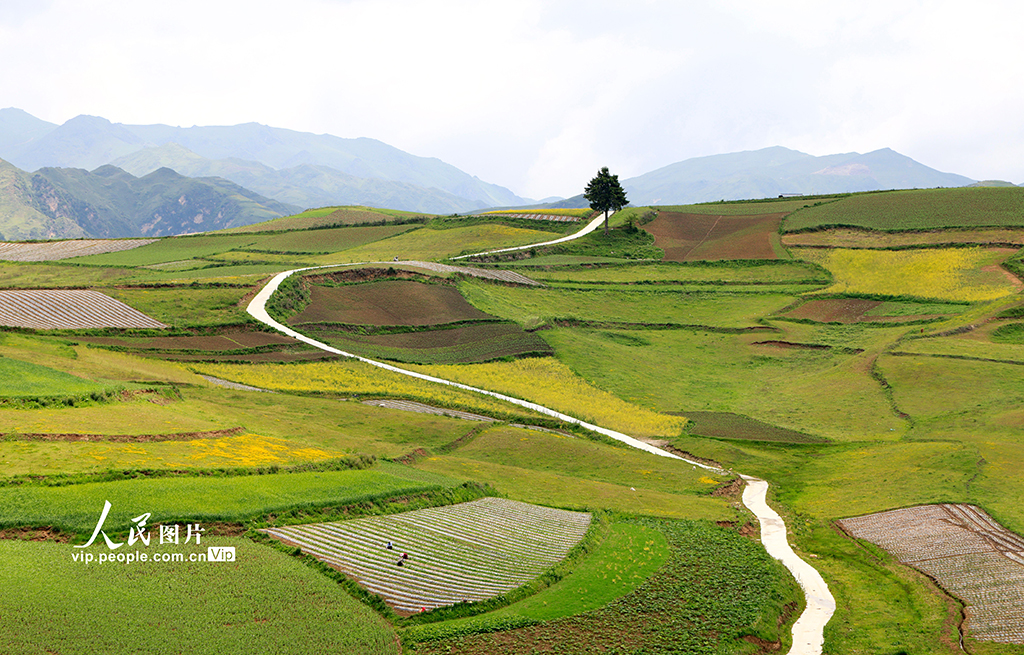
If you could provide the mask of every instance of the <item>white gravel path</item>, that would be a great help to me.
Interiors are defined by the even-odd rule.
[[[747,483],[742,496],[744,505],[756,515],[760,524],[761,541],[767,552],[790,570],[803,590],[806,598],[806,609],[792,626],[793,640],[789,655],[821,655],[823,643],[823,630],[836,609],[836,603],[821,575],[805,561],[798,557],[788,543],[786,526],[781,517],[767,505],[766,498],[768,483],[763,480],[744,475],[740,475]]]
[[[766,504],[768,484],[764,480],[742,475],[747,484],[742,497],[744,505],[758,518],[761,528],[761,541],[769,555],[779,560],[794,576],[805,593],[806,608],[793,626],[793,642],[788,655],[821,655],[824,639],[823,630],[836,609],[835,601],[821,575],[811,566],[796,555],[788,543],[786,527],[780,516]],[[262,322],[286,334],[323,350],[355,359],[389,371],[494,397],[585,428],[653,454],[686,462],[694,466],[721,474],[730,473],[719,468],[684,458],[621,433],[594,425],[540,405],[494,392],[411,371],[344,352],[299,333],[271,318],[265,308],[266,302],[283,280],[297,272],[311,269],[297,269],[278,274],[260,291],[247,308],[248,313]],[[554,241],[485,252],[478,255],[498,253],[569,241],[594,231],[605,219],[600,215],[581,231]]]

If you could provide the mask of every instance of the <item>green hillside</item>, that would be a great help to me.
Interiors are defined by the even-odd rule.
[[[599,639],[618,652],[728,653],[787,652],[803,600],[795,581],[759,544],[757,520],[743,507],[740,472],[769,482],[768,502],[784,519],[794,551],[822,574],[838,604],[824,636],[828,653],[960,653],[960,628],[968,653],[1019,653],[1022,646],[977,639],[959,601],[885,550],[848,536],[836,520],[938,502],[976,505],[1017,535],[1024,534],[1024,481],[1018,458],[1024,444],[1022,232],[1019,188],[983,187],[637,209],[625,219],[568,246],[538,247],[472,264],[458,255],[561,237],[567,226],[498,216],[439,219],[362,207],[330,207],[214,234],[169,238],[118,253],[0,265],[2,289],[93,288],[171,326],[167,329],[46,332],[7,328],[0,335],[5,399],[31,394],[38,401],[0,403],[0,531],[12,572],[44,562],[31,589],[90,588],[93,600],[79,607],[12,588],[0,594],[0,612],[19,621],[0,630],[4,644],[24,635],[51,649],[68,642],[122,653],[123,643],[73,628],[133,589],[165,587],[179,569],[112,567],[85,576],[66,564],[75,552],[107,553],[102,538],[84,550],[105,499],[113,502],[106,535],[125,542],[132,517],[151,512],[150,523],[202,523],[210,537],[238,547],[238,563],[206,574],[212,589],[235,589],[231,597],[184,594],[161,625],[206,640],[265,618],[276,637],[239,628],[240,642],[223,642],[222,653],[281,643],[282,634],[330,649],[366,642],[369,653],[590,652]],[[593,514],[592,529],[559,565],[525,586],[487,600],[410,614],[395,611],[338,571],[260,533],[259,528],[373,516],[447,505],[488,495]],[[722,468],[705,469],[636,450],[527,407],[331,355],[261,325],[244,310],[272,275],[291,268],[338,265],[289,279],[271,300],[280,317],[315,338],[413,370],[549,407]],[[1015,623],[1013,579],[984,592],[1006,602],[1001,621]],[[94,634],[112,635],[125,623],[105,613]],[[34,608],[68,617],[53,627],[28,612]],[[666,238],[693,245],[675,260]],[[183,619],[207,606],[216,622]],[[401,537],[367,537],[364,550]],[[286,627],[260,611],[292,617]],[[471,269],[421,266],[410,259]]]

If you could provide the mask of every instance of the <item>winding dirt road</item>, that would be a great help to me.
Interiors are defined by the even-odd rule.
[[[766,500],[768,485],[766,481],[740,474],[746,483],[742,498],[744,505],[758,518],[762,543],[769,555],[778,560],[793,574],[805,594],[806,608],[794,624],[792,645],[788,655],[822,655],[823,630],[836,609],[836,603],[821,575],[809,564],[797,556],[788,543],[786,526],[780,515],[768,506]],[[369,263],[322,266],[298,269],[283,272],[274,277],[253,299],[247,307],[247,312],[258,320],[292,337],[331,353],[356,359],[370,365],[400,374],[497,398],[590,430],[659,456],[680,460],[701,468],[719,473],[728,473],[721,469],[684,458],[619,432],[598,426],[540,405],[494,392],[408,370],[345,352],[302,334],[274,320],[266,311],[266,303],[282,281],[296,272],[341,266],[365,265]],[[562,242],[593,232],[604,219],[601,215],[579,232],[555,241],[494,251],[489,253],[503,252]],[[414,266],[417,262],[401,262]]]

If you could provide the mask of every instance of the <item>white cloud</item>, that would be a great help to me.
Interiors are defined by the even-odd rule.
[[[607,165],[624,178],[693,156],[782,145],[815,154],[891,147],[936,168],[975,177],[1001,177],[1024,183],[1024,163],[1019,158],[1024,90],[1017,84],[1024,48],[1017,34],[1024,10],[1008,0],[981,2],[867,0],[859,3],[735,0],[702,3],[531,1],[517,3],[401,0],[183,1],[171,5],[113,0],[85,3],[55,0],[48,3],[7,1],[0,19],[0,58],[13,64],[0,68],[1,106],[16,106],[55,123],[85,112],[125,123],[232,124],[250,121],[344,137],[369,136],[421,156],[436,156],[484,179],[535,197],[575,194],[599,166]]]

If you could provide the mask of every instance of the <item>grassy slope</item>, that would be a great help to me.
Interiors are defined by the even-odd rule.
[[[63,653],[136,652],[144,641],[146,651],[220,654],[250,653],[255,643],[265,652],[302,654],[312,652],[356,652],[370,655],[400,653],[393,629],[370,609],[355,600],[327,578],[283,554],[244,539],[210,537],[203,540],[203,547],[150,545],[150,552],[204,553],[207,545],[236,547],[236,563],[83,564],[72,560],[65,544],[0,540],[0,574],[6,582],[0,590],[0,605],[6,617],[0,626],[0,639],[7,653],[59,652]],[[40,617],[61,618],[41,621]]]
[[[554,346],[560,360],[585,380],[637,406],[657,411],[704,409],[735,412],[833,440],[832,444],[789,446],[716,440],[684,435],[673,438],[676,446],[773,481],[774,504],[785,515],[798,550],[814,553],[841,606],[827,633],[827,652],[957,652],[951,639],[959,610],[921,576],[834,532],[828,522],[835,518],[917,503],[947,501],[980,503],[1012,530],[1024,531],[1017,458],[1021,418],[1016,365],[950,358],[1020,359],[1017,345],[992,343],[988,327],[964,335],[936,336],[952,328],[979,324],[1014,300],[966,306],[960,316],[925,328],[797,323],[765,319],[764,299],[747,293],[694,295],[688,302],[706,303],[703,316],[712,326],[765,324],[775,332],[727,334],[698,330],[635,330],[560,328],[538,332]],[[216,429],[240,425],[264,439],[283,439],[297,447],[398,456],[420,446],[430,451],[416,467],[462,479],[488,481],[515,498],[570,507],[601,507],[665,516],[735,520],[734,500],[700,495],[701,479],[672,478],[654,468],[609,467],[620,451],[563,452],[561,441],[505,428],[490,429],[450,453],[446,446],[467,433],[473,424],[377,409],[331,400],[234,392],[198,386],[185,390],[183,401],[160,407],[145,400],[84,409],[0,413],[0,418],[17,429],[71,427],[76,431],[119,433],[139,424],[180,429]],[[603,320],[641,322],[680,315],[664,295],[638,293],[637,285],[616,286],[637,281],[779,283],[795,279],[827,283],[829,276],[817,268],[785,266],[739,268],[640,266],[573,273],[548,272],[562,284],[599,286],[602,304],[580,304],[591,292],[542,290],[546,301],[530,311],[586,311]],[[27,337],[7,336],[11,356],[97,380],[159,380],[205,385],[179,367]],[[444,231],[424,230],[332,255],[314,256],[318,261],[444,255],[456,250],[507,244],[509,228],[473,226]],[[19,455],[20,465],[45,471],[94,469],[74,465],[75,452],[42,449]],[[497,288],[477,306],[504,304],[509,314],[526,314],[530,291]],[[4,266],[4,274],[32,285],[63,266]],[[829,351],[757,344],[757,340],[833,346]],[[202,316],[216,316],[217,308],[196,300],[181,304]],[[68,271],[92,270],[108,284],[125,270],[66,267]],[[168,276],[181,274],[134,269],[131,274]],[[920,354],[898,357],[887,354],[893,347]],[[976,652],[999,652],[996,646],[975,644]],[[892,295],[921,292],[892,285]],[[202,275],[235,274],[226,267]],[[474,302],[474,283],[463,284]],[[551,399],[537,387],[539,402]],[[223,320],[237,311],[224,307]],[[184,309],[176,321],[190,321]],[[736,304],[715,305],[723,297]],[[280,366],[276,372],[304,369]]]

